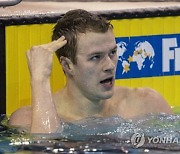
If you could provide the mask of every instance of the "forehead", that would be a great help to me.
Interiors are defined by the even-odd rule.
[[[113,34],[112,30],[108,30],[108,31],[104,33],[90,32],[82,33],[78,35],[77,42],[77,53],[82,54],[88,54],[93,52],[102,51],[108,51],[110,50],[116,46],[115,38]]]

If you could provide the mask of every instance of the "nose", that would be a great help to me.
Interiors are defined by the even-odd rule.
[[[111,73],[115,70],[116,66],[116,62],[113,58],[112,60],[108,55],[104,61],[103,70],[105,72],[110,72]]]

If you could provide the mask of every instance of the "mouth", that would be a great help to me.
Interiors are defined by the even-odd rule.
[[[111,88],[113,85],[114,77],[110,77],[105,79],[101,81],[100,80],[100,84],[101,84],[106,88]]]

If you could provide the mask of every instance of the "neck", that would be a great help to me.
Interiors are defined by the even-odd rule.
[[[103,108],[104,102],[106,100],[95,100],[88,98],[78,89],[76,85],[74,85],[73,81],[68,81],[66,86],[64,90],[65,94],[65,98],[68,108],[69,111],[71,111],[71,114],[80,118],[84,118],[92,116],[99,115],[101,112]]]

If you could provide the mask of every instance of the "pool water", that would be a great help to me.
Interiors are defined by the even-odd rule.
[[[161,153],[165,154],[170,153],[175,154],[180,153],[180,115],[177,114],[173,115],[160,114],[158,115],[150,114],[142,118],[130,120],[125,120],[117,116],[109,117],[107,118],[91,117],[71,123],[64,123],[63,126],[64,131],[48,135],[49,134],[29,134],[24,132],[17,128],[7,126],[7,118],[4,114],[0,116],[1,121],[0,128],[0,153],[57,153],[124,153],[134,153],[132,154],[141,153]]]

